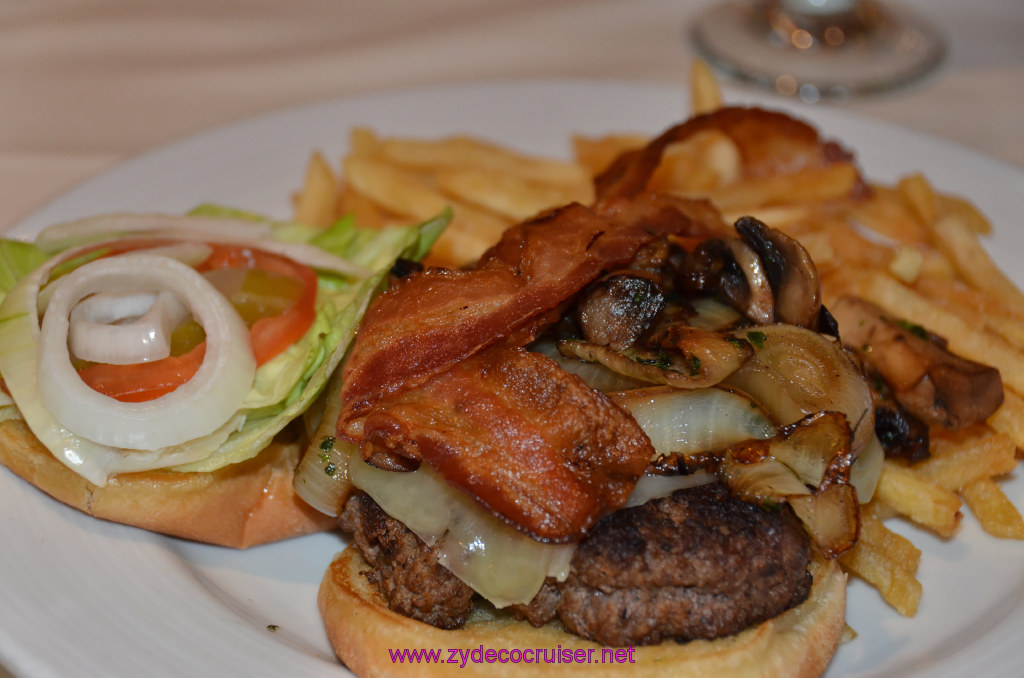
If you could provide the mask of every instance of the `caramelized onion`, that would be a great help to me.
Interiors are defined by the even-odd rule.
[[[857,493],[851,485],[840,484],[831,486],[816,494],[790,497],[789,503],[815,542],[827,558],[835,558],[853,546],[859,536],[859,521]]]
[[[839,344],[813,331],[786,324],[777,324],[734,331],[734,336],[746,340],[754,347],[755,355],[734,373],[724,380],[724,384],[744,391],[765,407],[780,425],[792,424],[809,414],[824,410],[837,411],[845,415],[854,434],[853,449],[855,455],[865,448],[873,434],[873,408],[870,390],[858,369]]]
[[[810,416],[785,429],[769,441],[748,441],[731,448],[724,456],[718,467],[718,476],[735,495],[748,502],[770,505],[785,502],[790,504],[813,540],[828,558],[835,558],[853,546],[859,533],[858,491],[850,482],[852,459],[850,444],[851,435],[845,417],[837,413],[822,412]]]
[[[688,302],[696,314],[686,320],[690,325],[696,328],[715,331],[731,328],[743,321],[744,316],[730,306],[711,298],[700,297]]]
[[[294,486],[297,494],[308,504],[326,515],[339,516],[344,502],[351,488],[348,476],[348,460],[356,450],[356,445],[330,437],[321,441],[317,450],[307,450],[295,471]]]
[[[677,490],[690,488],[715,482],[716,476],[709,472],[701,470],[691,474],[683,475],[645,475],[639,479],[624,507],[639,506],[653,499],[668,496]]]
[[[810,490],[794,473],[788,466],[775,459],[766,458],[755,463],[744,463],[733,460],[726,460],[719,466],[719,476],[734,495],[747,502],[758,504],[776,503],[784,498],[810,494]]]
[[[873,498],[885,459],[885,453],[882,445],[877,435],[872,435],[853,463],[850,472],[850,483],[857,491],[857,495],[860,503],[867,503]]]
[[[578,340],[561,340],[558,349],[565,355],[585,361],[601,363],[612,370],[635,379],[652,383],[666,384],[680,388],[700,388],[714,386],[736,371],[751,355],[751,347],[720,334],[694,328],[679,329],[661,341],[664,347],[649,349],[635,347],[619,350]]]
[[[650,383],[612,370],[600,363],[584,361],[576,358],[564,356],[558,349],[557,345],[554,341],[546,340],[540,340],[531,344],[530,349],[544,355],[553,360],[565,371],[580,377],[589,387],[602,392],[619,391],[642,387]]]
[[[851,433],[845,416],[834,412],[819,412],[786,429],[770,443],[771,455],[792,469],[799,479],[808,486],[821,487],[833,484],[849,482]]]
[[[628,410],[650,439],[658,455],[687,454],[721,450],[736,443],[753,438],[758,439],[772,438],[776,431],[772,421],[760,407],[743,394],[719,388],[695,389],[677,389],[665,386],[650,387],[608,394],[615,403]]]

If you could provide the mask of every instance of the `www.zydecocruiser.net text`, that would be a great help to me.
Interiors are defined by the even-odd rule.
[[[555,648],[499,648],[486,648],[482,645],[476,648],[423,649],[389,649],[391,661],[395,664],[447,664],[464,668],[470,664],[502,664],[507,663],[520,664],[616,664],[635,663],[633,647],[619,648],[563,648],[559,646]]]

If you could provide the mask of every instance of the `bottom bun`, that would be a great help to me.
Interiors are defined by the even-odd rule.
[[[556,622],[537,628],[506,615],[478,609],[463,628],[454,631],[439,629],[391,611],[374,585],[362,573],[371,569],[354,546],[349,546],[331,562],[319,589],[319,605],[333,649],[350,670],[360,677],[395,676],[477,675],[486,677],[535,675],[638,676],[671,675],[716,678],[745,676],[803,678],[821,675],[828,666],[845,629],[846,576],[834,561],[812,563],[814,582],[807,601],[777,617],[735,635],[711,641],[697,640],[682,644],[670,643],[634,648],[606,648],[565,632]],[[435,662],[407,658],[402,662],[393,656],[401,650],[439,650]],[[542,648],[558,650],[557,654],[535,652]]]
[[[178,537],[236,548],[242,548],[332,528],[336,521],[305,504],[294,492],[292,481],[294,472],[305,446],[302,442],[279,437],[255,458],[208,473],[181,473],[169,471],[153,471],[116,476],[103,486],[94,485],[59,462],[35,437],[22,420],[0,421],[0,461],[21,477],[58,500],[95,517]]]

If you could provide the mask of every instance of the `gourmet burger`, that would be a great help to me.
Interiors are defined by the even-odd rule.
[[[594,205],[568,205],[514,227],[469,270],[428,269],[402,273],[368,310],[343,372],[336,436],[323,439],[309,472],[296,479],[317,487],[303,496],[339,520],[353,542],[328,568],[318,598],[330,639],[341,660],[360,676],[447,671],[446,664],[394,664],[389,649],[440,649],[449,663],[471,650],[517,652],[528,665],[462,662],[461,671],[577,670],[581,651],[589,673],[812,676],[824,672],[844,630],[845,577],[835,561],[858,537],[859,503],[871,497],[885,452],[875,430],[876,403],[859,362],[839,341],[835,318],[822,305],[817,269],[799,243],[751,217],[727,226],[711,204],[651,193],[647,185],[666,145],[707,129],[728,134],[742,151],[746,173],[829,164],[848,155],[800,122],[763,110],[723,109],[672,128],[641,151],[624,155],[597,179]],[[628,664],[609,663],[602,650],[630,648]],[[890,411],[906,414],[904,407],[890,398]]]
[[[422,257],[444,220],[421,227],[366,233],[344,220],[326,231],[276,223],[210,206],[188,216],[109,214],[47,228],[33,242],[3,241],[0,341],[0,461],[21,477],[61,501],[94,516],[194,540],[243,547],[328,528],[330,521],[296,496],[292,476],[317,422],[315,403],[342,359],[362,312],[397,256]]]

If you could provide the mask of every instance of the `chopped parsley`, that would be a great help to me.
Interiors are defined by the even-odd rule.
[[[747,342],[737,337],[730,336],[725,338],[728,342],[741,349],[747,346]]]
[[[928,332],[923,326],[904,320],[898,320],[897,323],[903,329],[922,339],[929,340],[930,338]]]
[[[760,349],[764,348],[767,337],[763,331],[750,331],[746,333],[746,337],[755,348]]]
[[[670,369],[672,365],[672,360],[670,355],[664,352],[661,352],[655,355],[642,353],[635,351],[628,351],[623,353],[628,359],[639,364],[653,366],[662,369]]]

